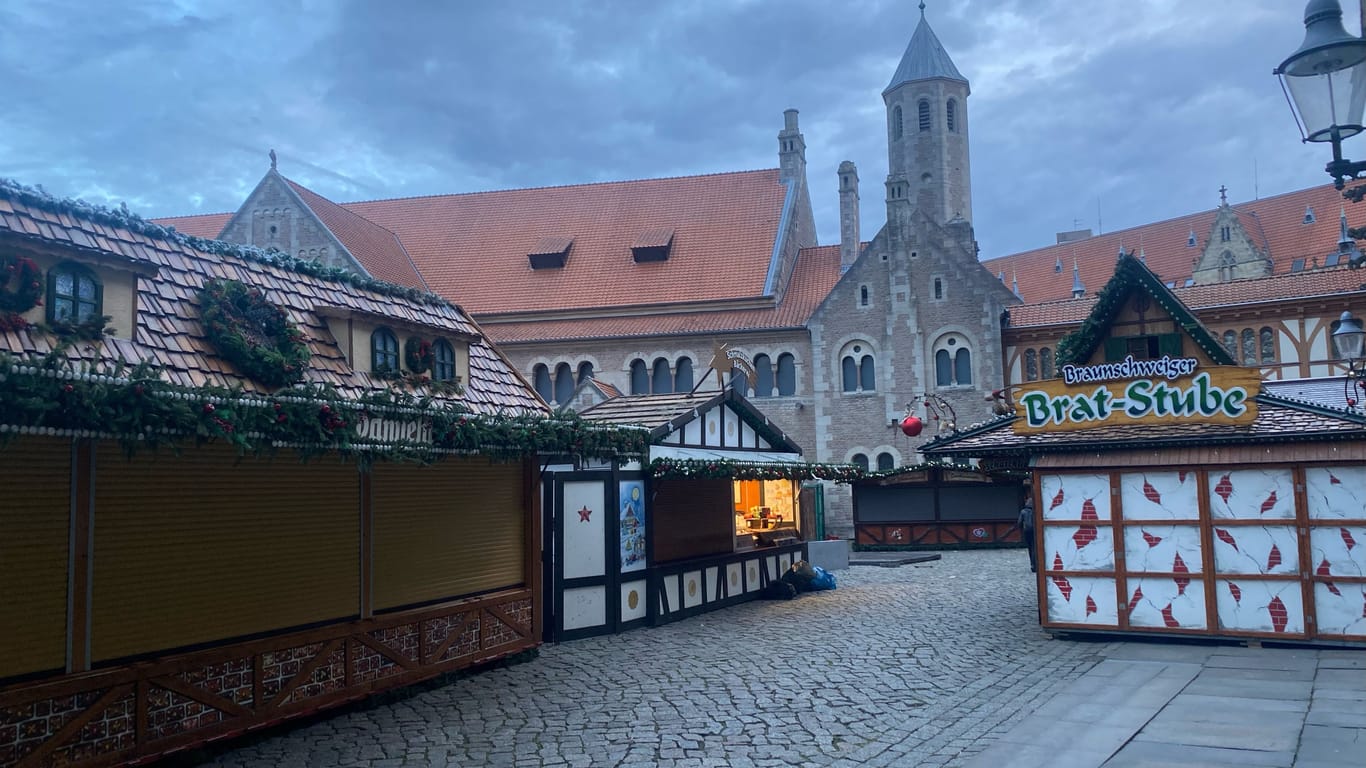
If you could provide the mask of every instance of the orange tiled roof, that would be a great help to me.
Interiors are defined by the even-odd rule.
[[[1197,312],[1224,306],[1276,302],[1366,291],[1366,272],[1341,266],[1295,273],[1278,274],[1268,277],[1174,288],[1173,292],[1190,310]],[[1081,298],[1021,305],[1010,309],[1010,327],[1015,328],[1075,323],[1085,320],[1096,302],[1096,294]],[[1107,274],[1097,290],[1110,278]]]
[[[404,247],[394,233],[326,199],[291,180],[286,179],[287,183],[373,277],[395,284],[426,290],[427,286]]]
[[[983,261],[992,274],[1018,275],[1021,298],[1031,304],[1067,299],[1071,295],[1073,257],[1078,261],[1081,279],[1090,293],[1101,289],[1113,271],[1120,245],[1131,251],[1142,248],[1147,265],[1165,282],[1175,282],[1178,287],[1184,285],[1209,238],[1217,210],[1213,209],[1097,236],[1081,241],[1054,245]],[[1325,185],[1235,205],[1239,219],[1257,246],[1268,246],[1275,274],[1291,272],[1293,261],[1304,258],[1306,268],[1324,264],[1326,256],[1336,251],[1339,234],[1339,216],[1346,202],[1332,184]],[[1313,209],[1314,223],[1304,224],[1306,209]],[[1197,244],[1189,248],[1186,241],[1193,230]],[[1060,272],[1054,271],[1059,259],[1064,267]],[[1354,212],[1348,207],[1349,222]]]
[[[232,218],[233,212],[159,218],[152,220],[161,226],[173,228],[179,232],[192,236],[208,239],[217,239]]]
[[[776,307],[667,314],[631,314],[626,316],[501,323],[482,320],[482,329],[497,343],[535,342],[719,333],[737,331],[801,328],[841,276],[839,246],[825,246],[800,250],[786,294]]]
[[[777,169],[709,175],[348,203],[341,206],[397,234],[431,289],[477,315],[671,303],[745,298],[763,295],[786,194]],[[564,268],[531,270],[526,256],[544,237],[572,237],[574,250]],[[655,236],[662,230],[673,230],[672,248],[667,261],[634,263],[631,248],[643,236]]]
[[[248,258],[246,249],[229,246],[215,253],[199,249],[208,244],[159,235],[148,224],[123,226],[83,213],[78,207],[0,183],[0,238],[14,238],[60,248],[78,248],[157,266],[157,276],[138,280],[138,324],[135,340],[108,338],[88,352],[76,344],[68,354],[132,362],[150,360],[161,364],[168,381],[185,386],[240,386],[249,392],[262,389],[236,372],[206,340],[199,320],[198,293],[207,278],[229,278],[260,288],[271,302],[284,309],[305,334],[312,354],[305,381],[335,386],[345,397],[392,386],[386,381],[372,379],[368,373],[351,369],[317,309],[338,308],[391,318],[395,322],[443,330],[476,339],[469,344],[470,379],[460,400],[476,413],[547,412],[545,406],[505,358],[481,337],[478,327],[458,308],[446,302],[413,300],[397,294],[312,275]],[[44,355],[52,349],[52,336],[25,331],[0,334],[0,350],[21,354]]]

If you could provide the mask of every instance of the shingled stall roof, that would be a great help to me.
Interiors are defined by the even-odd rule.
[[[723,404],[729,405],[748,424],[771,444],[773,450],[801,455],[802,449],[745,398],[731,387],[719,390],[704,390],[693,393],[677,393],[620,397],[607,400],[584,410],[581,414],[586,420],[622,425],[637,425],[651,428],[650,441],[656,444],[663,438],[677,431],[703,413]]]
[[[1366,416],[1350,411],[1288,400],[1263,393],[1255,398],[1259,405],[1256,419],[1247,425],[1225,425],[1195,422],[1166,424],[1119,425],[1066,432],[1016,434],[1011,427],[1018,416],[1004,416],[925,443],[920,450],[928,456],[943,457],[981,458],[1066,452],[1108,452],[1127,449],[1159,449],[1197,446],[1278,444],[1304,442],[1339,441],[1366,442]]]
[[[26,425],[24,416],[35,416],[48,426],[75,412],[67,402],[62,409],[30,412],[14,408],[19,396],[46,397],[43,382],[71,381],[56,397],[72,396],[91,408],[112,407],[127,394],[86,388],[119,384],[136,389],[138,397],[153,389],[158,406],[187,400],[203,404],[202,421],[210,436],[244,438],[223,422],[223,407],[252,408],[275,404],[276,411],[326,423],[327,407],[318,415],[317,402],[343,405],[361,400],[367,409],[424,418],[437,411],[468,415],[448,437],[471,449],[470,439],[507,439],[509,434],[488,432],[492,422],[548,416],[548,407],[461,309],[439,297],[278,254],[177,234],[125,212],[114,212],[81,202],[60,200],[9,182],[0,182],[0,242],[26,243],[37,250],[61,253],[75,249],[98,257],[145,263],[157,276],[138,280],[136,339],[104,337],[98,341],[73,343],[37,328],[0,333],[0,355],[9,401],[2,420],[12,427]],[[206,339],[200,311],[200,290],[210,278],[238,281],[260,290],[266,300],[283,311],[303,333],[310,356],[300,384],[279,391],[244,376]],[[356,370],[346,361],[323,316],[347,312],[384,319],[394,327],[418,329],[468,342],[469,379],[460,391],[411,381],[401,384]],[[643,434],[637,434],[616,445],[643,453]],[[300,403],[312,403],[313,412],[291,412]],[[127,368],[141,363],[156,366],[153,370]]]
[[[752,308],[659,313],[659,307],[640,307],[614,316],[501,322],[494,318],[481,318],[483,330],[499,345],[556,341],[697,335],[704,336],[720,333],[803,329],[810,316],[839,279],[839,246],[825,246],[800,250],[786,293],[777,305]]]
[[[1071,297],[1073,259],[1078,263],[1083,284],[1093,289],[1108,279],[1120,248],[1143,253],[1146,263],[1162,281],[1182,288],[1193,273],[1194,264],[1208,243],[1218,209],[1212,209],[1074,241],[988,259],[982,263],[993,274],[1016,275],[1022,299],[1031,304],[1062,300]],[[1330,255],[1336,253],[1340,237],[1339,220],[1344,204],[1342,193],[1330,184],[1233,205],[1232,209],[1256,246],[1268,248],[1274,274],[1291,273],[1299,260],[1304,270],[1327,265]],[[1187,245],[1192,232],[1195,236],[1195,245]],[[1350,217],[1354,213],[1350,206],[1346,209]]]

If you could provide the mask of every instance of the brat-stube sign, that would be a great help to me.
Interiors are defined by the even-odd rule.
[[[1082,366],[1064,365],[1061,378],[1026,384],[1014,390],[1017,419],[1013,426],[1016,433],[1056,432],[1130,424],[1165,424],[1186,423],[1245,424],[1256,418],[1256,397],[1261,381],[1258,369],[1229,366],[1219,366],[1201,369],[1197,359],[1165,357],[1140,361],[1129,355],[1124,361]]]

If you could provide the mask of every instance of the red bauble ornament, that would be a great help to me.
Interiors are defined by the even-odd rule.
[[[917,436],[922,432],[924,425],[923,421],[917,416],[911,415],[901,421],[900,426],[901,431],[908,437],[913,437]]]

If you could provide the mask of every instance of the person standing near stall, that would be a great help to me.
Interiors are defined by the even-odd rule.
[[[1029,558],[1031,572],[1037,572],[1037,559],[1035,533],[1034,527],[1035,523],[1035,514],[1032,498],[1028,498],[1019,512],[1017,525],[1026,544]]]

